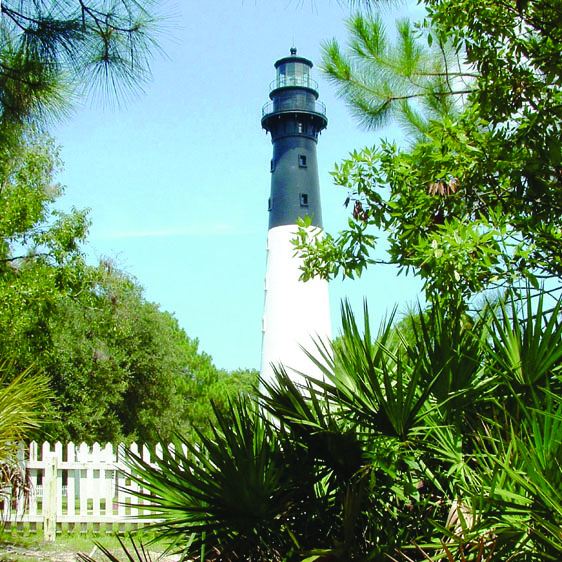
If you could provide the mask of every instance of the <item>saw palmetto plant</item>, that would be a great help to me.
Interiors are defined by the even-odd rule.
[[[49,396],[48,379],[43,375],[34,373],[29,369],[15,376],[12,373],[9,364],[5,363],[0,366],[0,499],[3,508],[0,513],[9,513],[27,500],[31,491],[28,479],[24,470],[18,460],[17,454],[19,442],[26,440],[30,433],[37,428],[40,424],[45,403]]]
[[[301,387],[280,367],[256,403],[244,398],[231,403],[228,416],[217,411],[218,423],[211,436],[202,436],[198,447],[181,438],[152,463],[131,456],[130,470],[141,491],[136,493],[160,520],[153,525],[157,536],[186,558],[201,561],[311,561],[342,560],[370,561],[390,559],[467,561],[556,560],[562,550],[560,527],[562,520],[562,404],[559,375],[562,344],[558,307],[547,312],[541,299],[523,307],[515,296],[508,296],[470,319],[465,313],[453,318],[445,308],[422,312],[401,323],[386,322],[374,336],[370,329],[367,309],[364,327],[360,328],[350,308],[344,305],[341,337],[331,343],[320,342],[310,354],[323,371],[323,380],[307,378]]]

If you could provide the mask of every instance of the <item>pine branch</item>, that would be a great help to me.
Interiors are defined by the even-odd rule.
[[[465,95],[471,94],[477,90],[472,88],[463,90],[444,92],[433,91],[390,96],[385,95],[371,88],[364,84],[352,79],[350,83],[361,89],[371,93],[378,98],[385,98],[384,103],[390,103],[395,101],[429,97],[441,97]]]

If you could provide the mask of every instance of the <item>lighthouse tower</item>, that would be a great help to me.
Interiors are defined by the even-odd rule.
[[[317,83],[310,78],[311,61],[297,55],[297,50],[292,48],[289,56],[275,62],[276,78],[270,85],[270,101],[263,106],[261,123],[263,128],[272,135],[273,153],[271,164],[271,190],[268,204],[269,220],[263,328],[261,376],[266,382],[273,378],[273,365],[283,364],[290,376],[298,382],[300,373],[320,377],[318,369],[302,350],[315,351],[315,342],[320,338],[325,341],[331,337],[331,330],[327,281],[315,278],[305,282],[299,280],[302,260],[296,256],[292,241],[295,237],[298,218],[311,217],[311,231],[322,229],[322,218],[316,149],[319,134],[327,125],[325,105],[318,101]]]

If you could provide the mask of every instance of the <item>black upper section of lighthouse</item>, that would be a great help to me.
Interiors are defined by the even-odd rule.
[[[291,48],[291,55],[275,62],[276,78],[270,85],[270,101],[264,105],[262,112],[262,127],[271,134],[273,146],[271,192],[269,203],[269,229],[283,225],[296,224],[298,217],[312,216],[312,224],[322,228],[322,220],[316,151],[317,142],[319,134],[327,125],[325,107],[318,99],[317,83],[310,77],[310,71],[313,65],[310,60],[297,56],[296,48]]]

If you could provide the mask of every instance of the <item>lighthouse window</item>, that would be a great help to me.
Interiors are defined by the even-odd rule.
[[[301,207],[307,207],[308,205],[308,194],[304,193],[299,194],[300,202]]]
[[[306,155],[299,155],[299,167],[307,167],[307,159]]]
[[[276,165],[275,159],[271,159],[270,168],[270,172],[274,172],[275,168],[275,163]]]
[[[297,122],[297,129],[298,133],[303,133],[303,124],[299,122],[298,124]]]
[[[271,211],[272,209],[272,200],[270,197],[268,200],[268,211]]]

